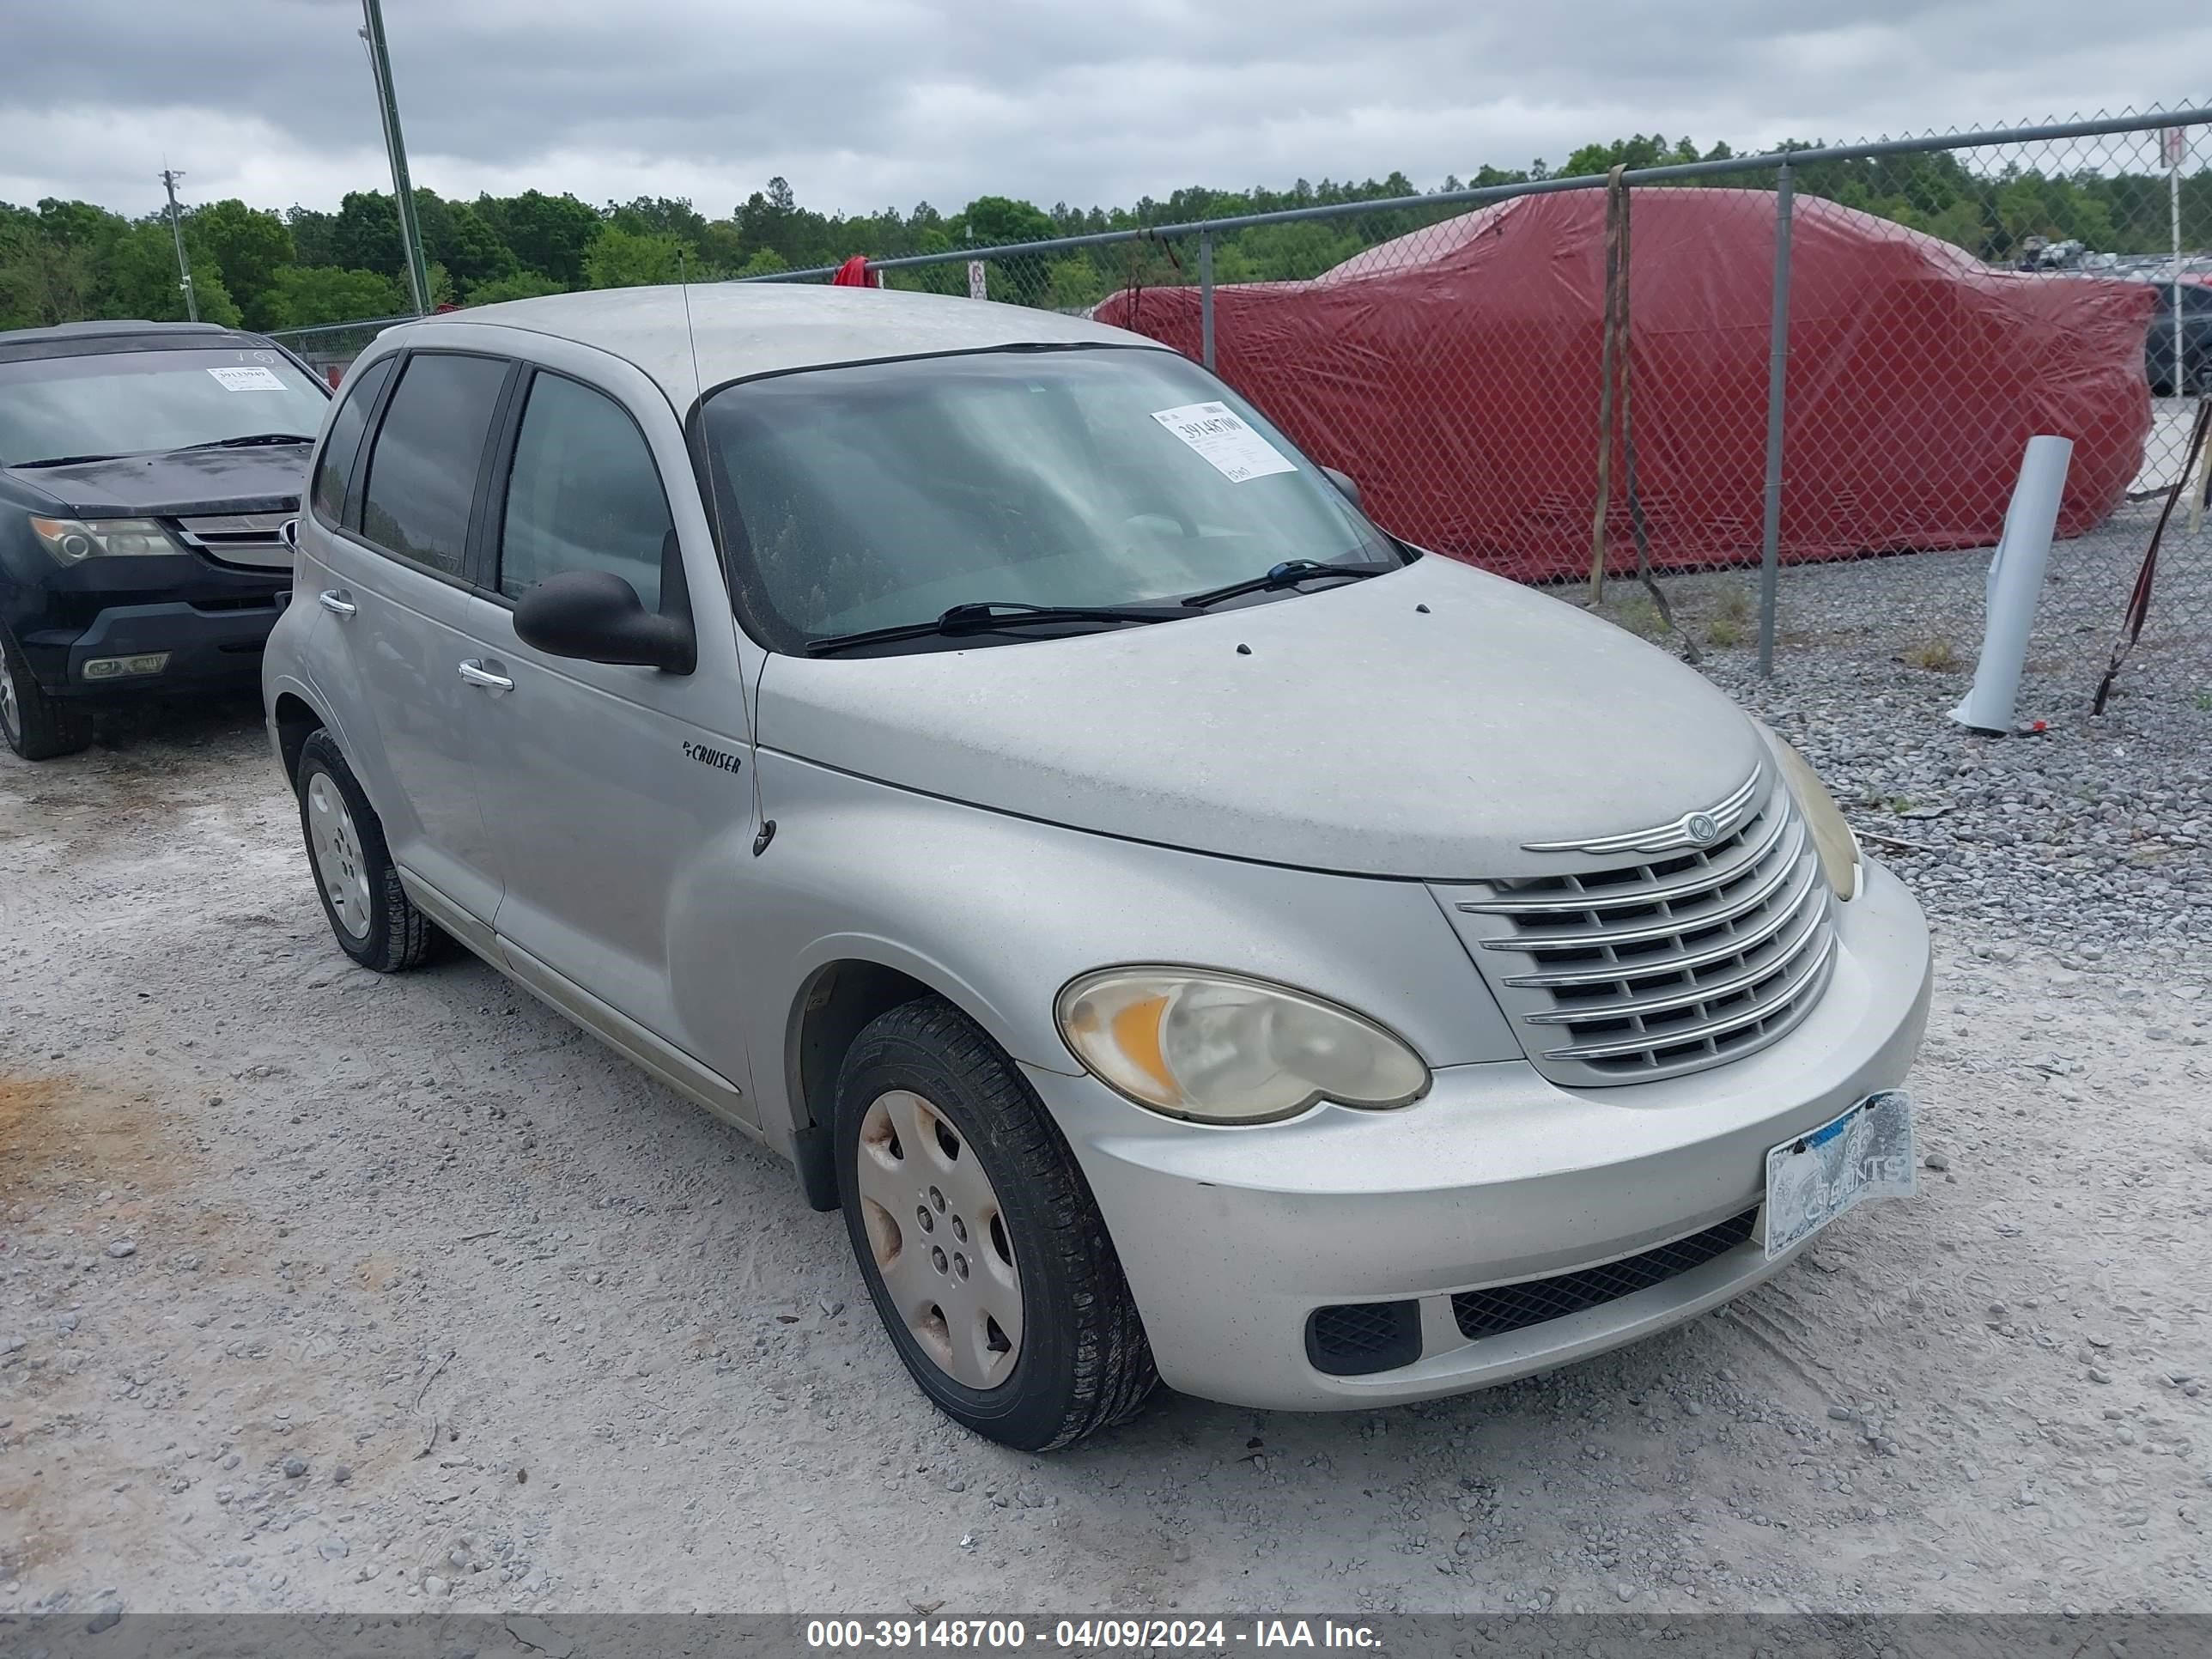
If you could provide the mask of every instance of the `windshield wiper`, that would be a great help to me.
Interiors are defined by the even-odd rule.
[[[861,645],[939,635],[951,636],[1003,631],[1014,628],[1079,622],[1149,623],[1173,620],[1183,613],[1176,608],[1153,606],[1054,606],[1012,602],[975,602],[953,605],[933,619],[812,639],[805,642],[805,652],[811,656],[825,655]]]
[[[1334,576],[1354,579],[1376,576],[1400,568],[1395,562],[1357,564],[1325,563],[1310,559],[1295,559],[1278,563],[1262,574],[1188,596],[1179,602],[1187,608],[1202,608],[1223,600],[1249,593],[1291,587],[1310,580]]]
[[[280,432],[271,432],[243,435],[179,447],[183,451],[209,448],[248,447],[288,444],[312,444],[315,440],[311,436]]]
[[[46,468],[104,461],[121,458],[118,454],[100,453],[89,453],[21,461],[8,464],[17,468]]]

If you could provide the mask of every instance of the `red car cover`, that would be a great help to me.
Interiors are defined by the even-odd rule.
[[[1215,293],[1218,372],[1319,460],[1352,474],[1377,521],[1412,541],[1527,580],[1587,573],[1595,481],[1607,202],[1594,190],[1520,197],[1370,249],[1311,282],[1224,286]],[[1794,222],[1782,553],[1793,562],[1893,550],[1989,546],[1997,539],[2027,438],[2050,433],[2075,441],[2058,533],[2075,535],[2112,511],[2138,471],[2151,422],[2142,343],[2155,297],[2144,283],[1995,270],[1947,243],[1818,198],[1798,197]],[[1678,568],[1756,561],[1760,546],[1773,243],[1773,196],[1753,191],[1675,187],[1634,192],[1632,250],[1632,415],[1638,489],[1657,565]],[[1190,287],[1121,290],[1093,313],[1198,356],[1200,294]],[[1617,570],[1635,562],[1616,439],[1608,559]]]

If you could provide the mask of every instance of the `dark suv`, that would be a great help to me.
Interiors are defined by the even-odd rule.
[[[257,682],[264,643],[289,592],[292,557],[281,528],[297,511],[308,457],[328,404],[329,390],[304,362],[266,337],[210,325],[109,320],[0,333],[0,731],[15,753],[33,761],[81,750],[91,740],[90,703],[101,698]]]
[[[2185,373],[2176,375],[2176,284],[2163,281],[2156,286],[2160,301],[2151,319],[2146,339],[2146,371],[2154,395],[2191,397],[2212,392],[2212,286],[2198,280],[2185,280],[2178,285],[2181,321],[2180,348]]]

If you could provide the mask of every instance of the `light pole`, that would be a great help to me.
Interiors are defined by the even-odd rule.
[[[196,298],[190,267],[182,238],[179,211],[174,181],[183,176],[182,173],[165,168],[160,175],[167,193],[168,210],[180,276],[180,285],[185,299],[189,320],[198,322]]]
[[[362,0],[365,27],[360,33],[368,47],[379,100],[380,112],[390,161],[404,259],[416,314],[426,314],[430,309],[429,289],[392,83],[380,0]]]

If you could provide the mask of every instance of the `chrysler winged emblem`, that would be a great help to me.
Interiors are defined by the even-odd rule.
[[[1598,855],[1628,853],[1655,854],[1685,849],[1701,849],[1712,846],[1746,821],[1752,813],[1758,794],[1762,772],[1757,770],[1720,802],[1648,829],[1591,839],[1522,843],[1524,850],[1538,853],[1580,853]]]

